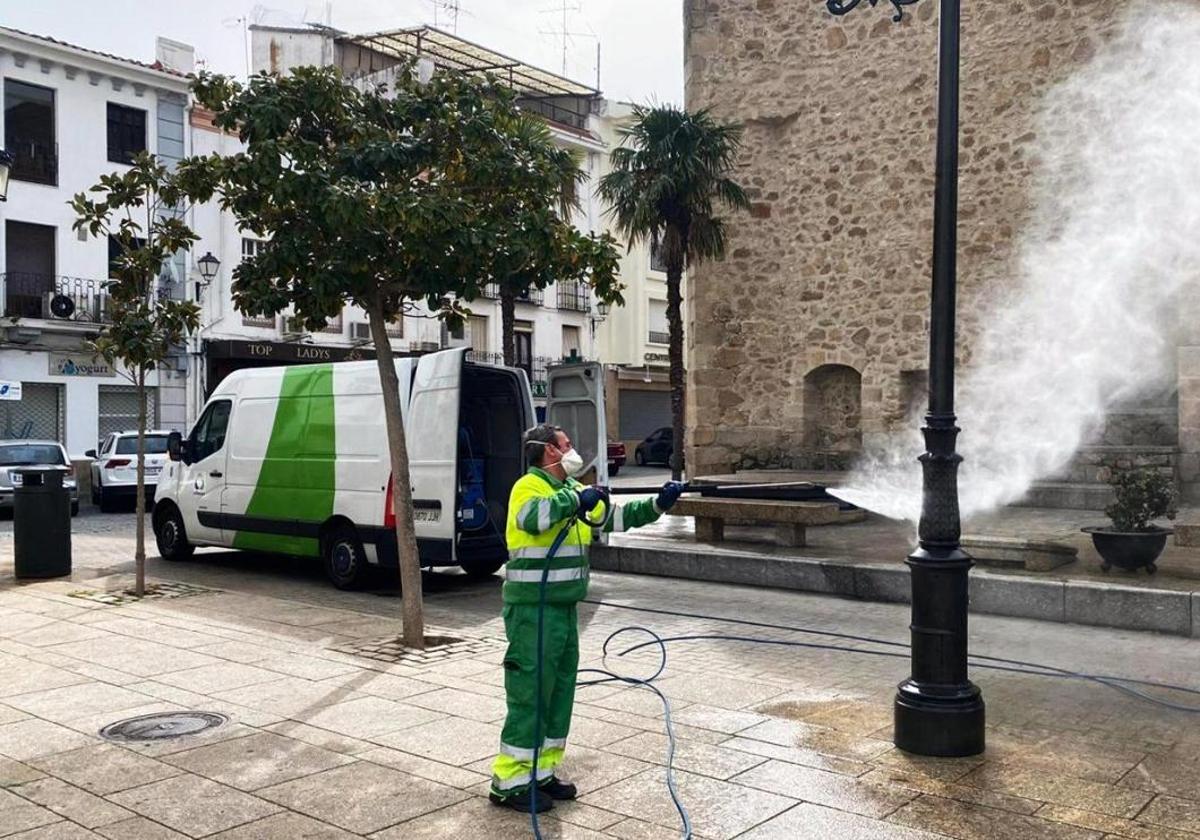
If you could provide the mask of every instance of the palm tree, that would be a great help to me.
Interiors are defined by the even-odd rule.
[[[683,325],[681,312],[683,271],[690,266],[725,254],[725,222],[715,213],[718,205],[737,210],[749,206],[744,190],[731,177],[741,140],[741,125],[718,123],[707,110],[691,112],[672,106],[634,107],[632,124],[621,129],[622,144],[611,153],[611,171],[600,180],[599,196],[611,206],[609,211],[630,247],[646,240],[659,246],[667,267],[670,382],[674,440],[671,467],[674,480],[681,479],[684,419]]]

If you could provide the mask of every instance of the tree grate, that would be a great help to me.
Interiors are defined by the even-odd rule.
[[[485,637],[474,638],[439,634],[426,636],[426,647],[423,651],[410,648],[405,645],[402,638],[394,636],[381,639],[362,639],[329,648],[333,651],[352,655],[381,662],[406,664],[417,666],[432,665],[456,659],[491,653],[503,648],[506,644],[503,640]]]
[[[135,603],[141,600],[173,599],[220,592],[220,590],[179,582],[165,582],[154,584],[148,584],[145,588],[145,595],[139,599],[132,588],[114,591],[78,590],[67,593],[68,597],[77,598],[111,606]]]

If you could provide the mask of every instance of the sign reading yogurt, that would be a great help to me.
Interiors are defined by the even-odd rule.
[[[99,377],[110,377],[116,374],[113,368],[100,357],[94,357],[84,354],[49,353],[49,373],[56,376]]]

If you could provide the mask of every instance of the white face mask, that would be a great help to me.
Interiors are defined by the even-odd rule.
[[[578,476],[583,470],[585,465],[583,459],[575,449],[572,448],[562,455],[561,463],[567,474],[571,476]]]

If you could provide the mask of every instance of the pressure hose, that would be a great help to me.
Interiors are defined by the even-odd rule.
[[[633,625],[618,628],[605,639],[601,652],[606,660],[613,640],[625,634],[640,633],[650,638],[621,649],[616,655],[623,656],[650,646],[659,650],[659,663],[651,675],[644,678],[626,676],[600,668],[579,669],[578,674],[594,675],[592,679],[576,680],[578,688],[617,682],[651,691],[662,702],[667,743],[666,780],[669,795],[680,817],[682,840],[692,840],[692,827],[688,813],[679,796],[673,764],[677,745],[669,699],[654,683],[667,669],[669,643],[688,641],[717,641],[801,648],[889,658],[909,659],[910,644],[891,640],[800,626],[785,625],[704,614],[612,603],[600,600],[585,599],[581,602],[595,606],[661,616],[699,620],[820,637],[887,648],[883,650],[851,646],[845,643],[772,639],[721,633],[700,633],[664,637],[645,627]],[[1172,710],[1192,714],[1200,714],[1200,706],[1192,706],[1156,697],[1141,688],[1200,696],[1200,689],[1166,683],[1112,675],[1079,672],[1041,663],[971,653],[968,663],[974,668],[1052,678],[1086,681],[1104,686],[1139,700]],[[541,749],[544,624],[547,584],[550,564],[570,532],[580,523],[593,528],[602,527],[613,513],[608,493],[602,490],[604,515],[599,522],[591,521],[582,510],[571,517],[550,546],[540,582],[537,630],[536,693],[530,818],[535,839],[543,840],[537,816],[538,770]]]

